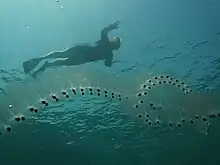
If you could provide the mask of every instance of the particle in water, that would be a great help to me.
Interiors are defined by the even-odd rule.
[[[22,121],[25,121],[25,117],[23,116],[20,117]]]
[[[158,124],[160,124],[160,120],[157,119],[156,122]]]
[[[143,116],[140,114],[137,115],[139,119],[140,118]]]
[[[146,96],[147,94],[146,90],[143,94],[144,95]]]
[[[140,100],[139,103],[142,104],[145,102],[142,100]]]
[[[179,127],[182,127],[181,123],[177,123],[178,128]]]
[[[11,132],[12,128],[11,126],[8,126],[5,128],[7,132]]]

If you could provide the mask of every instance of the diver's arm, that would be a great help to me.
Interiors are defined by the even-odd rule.
[[[108,40],[108,33],[113,30],[118,29],[119,23],[121,22],[117,21],[115,23],[111,24],[103,29],[101,32],[101,40]]]
[[[112,53],[108,56],[107,57],[104,61],[105,65],[105,66],[110,67],[112,66],[113,62],[113,53],[111,52]]]

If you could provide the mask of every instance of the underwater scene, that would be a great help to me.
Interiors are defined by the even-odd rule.
[[[219,153],[220,145],[220,46],[220,0],[120,0],[95,0],[91,1],[77,0],[1,0],[0,7],[0,153],[0,165],[120,165],[220,165]]]

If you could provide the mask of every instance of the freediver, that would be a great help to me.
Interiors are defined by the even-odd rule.
[[[119,49],[121,45],[121,38],[117,37],[113,37],[113,38],[109,40],[108,35],[109,32],[113,30],[118,29],[120,23],[121,22],[117,21],[102,29],[101,34],[101,39],[95,43],[96,44],[92,46],[83,44],[81,45],[77,45],[63,51],[57,51],[53,52],[41,57],[37,58],[33,58],[23,62],[23,68],[25,73],[28,73],[32,71],[42,60],[49,59],[56,59],[55,61],[51,62],[46,61],[38,70],[34,71],[31,75],[35,78],[39,72],[43,72],[46,69],[51,67],[70,66],[74,66],[96,61],[103,60],[104,60],[104,62],[105,66],[110,67],[112,66],[113,60],[113,55],[114,57],[113,51]]]

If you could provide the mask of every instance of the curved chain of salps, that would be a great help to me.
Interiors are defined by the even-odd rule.
[[[183,109],[175,109],[175,111],[180,111],[175,113],[176,114],[182,114],[180,115],[176,115],[178,116],[175,122],[169,119],[164,122],[161,116],[159,115],[160,113],[164,115],[169,116],[169,109],[165,110],[163,105],[159,103],[158,104],[154,102],[149,99],[151,94],[152,93],[153,93],[155,88],[159,86],[164,86],[162,85],[170,86],[173,88],[177,88],[184,96],[182,97],[188,97],[189,94],[194,91],[186,84],[182,81],[178,79],[172,77],[168,75],[162,75],[160,76],[155,76],[148,79],[140,86],[140,91],[137,92],[135,97],[136,101],[136,102],[132,107],[137,113],[137,118],[144,120],[145,123],[150,126],[156,125],[157,126],[163,124],[167,125],[170,127],[182,128],[183,124],[187,123],[193,125],[197,123],[202,124],[200,123],[205,124],[207,132],[210,126],[212,126],[211,121],[213,119],[220,118],[220,112],[217,111],[213,112],[209,112],[205,115],[202,115],[202,117],[199,113],[195,113],[193,116],[187,117],[189,116],[184,116],[183,113],[187,110]]]
[[[164,123],[170,127],[176,126],[180,129],[183,125],[185,123],[195,124],[196,122],[201,121],[209,127],[212,125],[210,119],[220,118],[220,113],[216,112],[217,113],[210,113],[205,116],[200,116],[200,114],[195,114],[194,118],[189,118],[180,116],[177,122],[173,122],[172,120],[166,121],[166,123],[157,116],[158,112],[154,110],[163,110],[163,105],[161,104],[157,105],[156,103],[149,101],[145,101],[144,98],[148,98],[157,86],[168,85],[178,89],[182,93],[187,96],[189,94],[194,91],[188,87],[188,85],[183,82],[168,75],[163,75],[159,76],[155,76],[151,78],[146,80],[144,84],[141,84],[139,92],[135,95],[136,103],[130,106],[136,110],[141,108],[153,110],[150,114],[149,111],[137,111],[137,118],[142,119],[150,126],[155,125],[160,125]],[[47,96],[43,97],[39,100],[38,100],[36,104],[28,106],[25,110],[33,113],[37,113],[41,111],[46,108],[49,108],[51,104],[63,101],[64,100],[69,100],[74,99],[75,96],[90,97],[95,97],[99,98],[100,97],[105,98],[110,100],[108,101],[119,101],[128,100],[128,97],[123,96],[123,94],[117,91],[114,91],[103,88],[97,87],[90,87],[92,86],[84,87],[79,86],[77,87],[71,87],[66,90],[62,89],[57,93],[51,93]],[[17,123],[26,120],[26,117],[23,115],[14,115],[12,111],[13,109],[13,105],[9,105],[9,112],[11,113],[12,117],[9,122],[14,121]],[[7,125],[3,127],[5,132],[12,132],[12,125]],[[151,119],[151,115],[156,115],[155,122]],[[164,114],[168,116],[170,114]],[[1,136],[3,132],[0,132]]]
[[[121,92],[107,89],[107,88],[94,87],[90,86],[88,87],[84,87],[78,86],[80,87],[73,87],[66,89],[62,89],[57,93],[51,93],[48,95],[43,97],[36,102],[36,104],[27,106],[24,110],[27,112],[28,111],[32,113],[38,113],[47,108],[50,108],[50,105],[64,101],[69,100],[69,101],[74,100],[74,98],[78,96],[85,97],[92,97],[108,99],[110,101],[124,101],[122,100],[129,98],[124,96],[123,96]],[[10,123],[14,122],[18,123],[26,120],[26,117],[23,115],[15,115],[13,112],[13,105],[9,105],[8,108],[10,115],[11,113],[12,118],[9,119],[8,123]],[[12,124],[8,125],[5,125],[3,129],[5,130],[0,131],[0,135],[2,135],[3,131],[6,132],[12,132]]]

